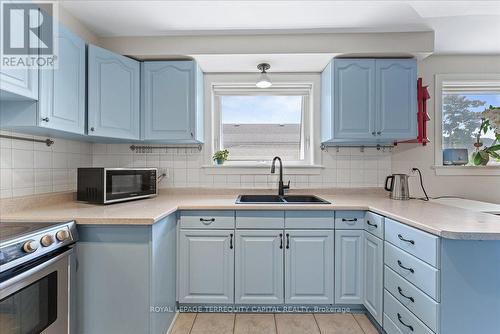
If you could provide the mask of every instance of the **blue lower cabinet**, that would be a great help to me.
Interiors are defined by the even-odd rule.
[[[142,64],[142,80],[141,84],[142,94],[142,139],[150,141],[159,141],[167,143],[203,143],[203,74],[195,61],[147,61]]]
[[[333,287],[334,277],[334,230],[287,230],[285,232],[285,304],[334,304],[334,291]]]
[[[138,140],[140,136],[140,62],[93,45],[88,45],[88,120],[87,131],[89,136],[123,139]]]
[[[191,229],[181,229],[179,233],[179,253],[178,257],[179,261],[178,300],[181,303],[199,303],[230,304],[234,303],[234,230],[225,230],[205,229],[201,230]]]
[[[283,272],[283,230],[237,230],[235,242],[235,304],[283,304],[283,283],[284,279]]]
[[[76,333],[135,333],[165,334],[175,316],[176,274],[176,215],[172,214],[151,226],[79,225],[79,240],[76,247],[78,263],[76,278]]]

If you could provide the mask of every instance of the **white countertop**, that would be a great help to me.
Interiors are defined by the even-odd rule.
[[[220,191],[201,189],[164,190],[156,198],[108,205],[96,205],[76,202],[72,200],[73,193],[55,195],[33,196],[16,200],[2,201],[0,220],[39,221],[52,221],[75,220],[77,224],[126,225],[149,225],[179,210],[369,210],[438,236],[453,239],[488,240],[500,240],[500,216],[475,211],[463,208],[418,200],[399,201],[390,199],[379,191],[357,189],[357,190],[297,190],[292,193],[313,193],[331,202],[331,204],[234,204],[238,193],[270,193],[270,191],[242,190],[228,190]]]

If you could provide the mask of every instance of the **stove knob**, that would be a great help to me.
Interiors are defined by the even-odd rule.
[[[53,244],[54,241],[52,236],[50,235],[46,235],[41,238],[40,243],[41,243],[43,247],[47,247]]]
[[[56,239],[61,242],[65,241],[65,240],[69,239],[70,236],[68,231],[66,230],[61,230],[56,233]]]
[[[24,243],[22,247],[23,251],[27,253],[31,253],[37,250],[38,248],[38,244],[33,240],[29,240]]]

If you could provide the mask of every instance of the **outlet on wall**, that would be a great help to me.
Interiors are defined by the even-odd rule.
[[[160,178],[160,182],[164,180],[165,179],[169,178],[169,169],[164,167],[162,168],[158,168],[158,175],[161,179]]]

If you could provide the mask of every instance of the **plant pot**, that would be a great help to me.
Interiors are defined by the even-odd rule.
[[[216,164],[219,165],[223,165],[223,164],[225,160],[223,159],[215,159]]]

